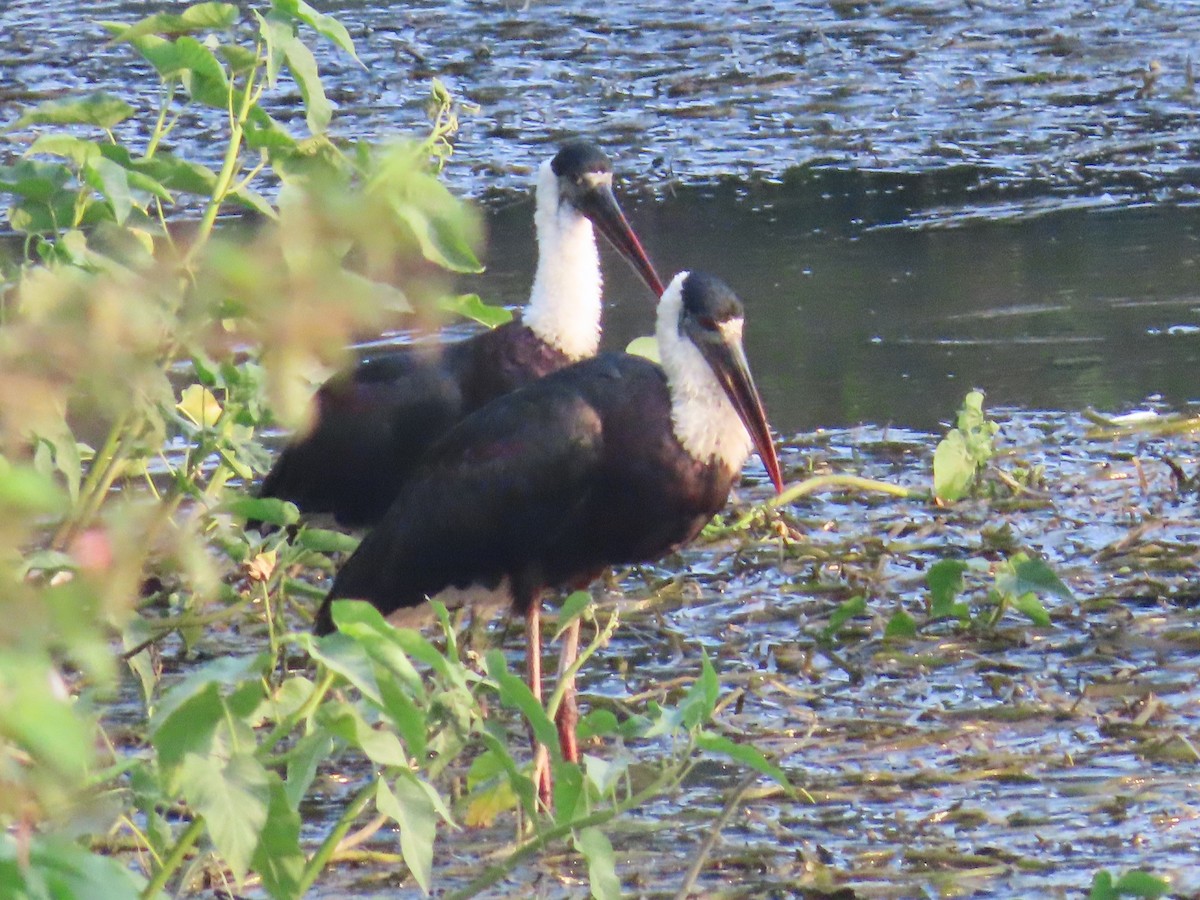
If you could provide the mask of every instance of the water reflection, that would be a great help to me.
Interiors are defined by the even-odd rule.
[[[1096,210],[1069,209],[1013,221],[965,215],[949,226],[929,227],[923,217],[930,204],[943,203],[961,186],[931,175],[914,177],[812,171],[777,185],[729,184],[682,190],[660,203],[632,206],[630,217],[665,274],[687,267],[710,268],[729,281],[749,303],[747,347],[773,420],[784,434],[865,421],[931,429],[953,413],[967,389],[983,387],[991,404],[1044,409],[1123,408],[1155,394],[1178,406],[1195,399],[1200,323],[1200,209],[1170,206]],[[528,202],[499,207],[490,214],[489,271],[479,285],[491,299],[520,304],[527,293],[533,243]],[[652,327],[651,299],[619,262],[609,259],[606,345],[617,348]]]

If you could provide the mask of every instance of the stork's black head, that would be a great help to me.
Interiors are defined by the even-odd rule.
[[[562,144],[550,166],[557,177],[576,183],[583,182],[588,174],[599,175],[612,175],[612,164],[607,155],[596,145],[587,141],[577,140]]]
[[[551,161],[551,169],[557,180],[559,202],[568,204],[588,219],[632,266],[657,297],[663,293],[664,287],[654,267],[621,210],[612,191],[613,174],[611,161],[601,149],[591,142],[578,140],[565,143]]]
[[[744,306],[734,292],[721,280],[706,273],[693,271],[688,274],[682,285],[681,330],[691,321],[699,327],[701,332],[719,332],[721,324],[744,319]]]
[[[693,343],[702,354],[746,428],[777,491],[782,492],[783,485],[780,467],[771,439],[765,412],[751,375],[742,344],[744,309],[742,302],[725,283],[711,275],[693,271],[684,275],[680,288],[681,303],[679,317],[679,332]]]

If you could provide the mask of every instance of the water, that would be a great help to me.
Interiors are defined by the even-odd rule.
[[[927,489],[934,437],[971,387],[984,387],[1003,424],[1004,467],[1041,470],[1044,490],[1022,500],[935,505],[849,494],[808,497],[787,510],[800,539],[788,545],[701,544],[651,573],[689,573],[684,594],[657,596],[583,672],[584,699],[635,694],[694,666],[699,646],[716,660],[727,689],[745,688],[744,703],[721,716],[730,733],[773,754],[814,802],[776,796],[750,800],[731,822],[698,889],[790,894],[801,888],[847,887],[864,896],[1081,896],[1096,870],[1144,867],[1175,877],[1180,892],[1197,892],[1195,762],[1178,738],[1196,734],[1196,495],[1175,487],[1163,456],[1195,471],[1194,442],[1137,436],[1091,440],[1077,409],[1193,408],[1200,337],[1200,134],[1191,59],[1200,45],[1200,8],[1186,0],[1030,3],[978,0],[662,3],[350,2],[319,3],[349,24],[366,68],[321,52],[341,137],[379,137],[423,127],[427,79],[436,75],[470,103],[447,180],[488,205],[488,274],[470,284],[492,301],[520,304],[531,276],[530,171],[564,135],[592,134],[612,152],[629,214],[664,273],[700,265],[726,278],[748,302],[748,351],[793,479],[812,472],[854,473]],[[29,99],[143,82],[123,49],[102,47],[98,19],[129,19],[176,5],[168,2],[7,0],[0,8],[0,120]],[[928,566],[945,556],[975,561],[969,596],[980,603],[995,564],[1015,548],[1042,554],[1071,587],[1076,599],[1053,602],[1054,626],[1035,630],[1011,613],[995,631],[932,625],[907,642],[880,637],[897,608],[924,614]],[[677,796],[663,799],[611,829],[622,874],[642,873],[633,890],[672,893],[738,775],[708,766]],[[509,824],[441,836],[439,887],[461,886],[512,832]],[[646,292],[610,257],[606,344],[617,347],[651,328]],[[581,895],[579,862],[571,857],[534,861],[494,895]],[[816,640],[839,603],[861,593],[869,606],[833,655]],[[216,163],[204,115],[181,124],[174,150]],[[317,885],[325,896],[370,895],[373,874],[340,868]],[[632,575],[606,603],[646,600],[645,581]],[[333,791],[309,810],[334,821],[342,797]],[[0,158],[22,151],[28,135],[0,136]],[[298,132],[294,93],[272,108]],[[761,474],[753,472],[742,501],[765,499]],[[394,851],[395,834],[383,831],[374,846]],[[314,843],[330,823],[305,823]]]

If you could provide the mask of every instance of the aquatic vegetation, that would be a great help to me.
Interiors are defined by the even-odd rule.
[[[522,747],[525,726],[553,747],[555,694],[543,710],[500,652],[464,645],[443,609],[439,644],[386,625],[369,605],[338,610],[343,632],[318,640],[309,634],[316,580],[357,540],[332,531],[300,526],[293,504],[247,497],[241,490],[268,466],[263,432],[276,422],[301,425],[309,387],[340,361],[352,335],[404,315],[460,314],[494,325],[508,313],[450,290],[452,274],[477,271],[478,215],[449,193],[436,174],[452,148],[457,106],[441,84],[434,85],[430,131],[387,147],[334,141],[328,133],[332,115],[308,40],[313,34],[357,60],[346,28],[302,2],[279,0],[247,20],[232,3],[204,3],[106,29],[152,68],[155,90],[46,101],[23,112],[9,128],[28,139],[25,157],[0,169],[9,225],[24,237],[24,259],[5,272],[0,343],[0,500],[5,576],[13,587],[0,601],[0,876],[22,896],[154,897],[211,883],[238,890],[251,883],[273,898],[301,897],[332,862],[347,858],[381,860],[428,892],[435,885],[434,842],[439,832],[515,814],[530,827],[510,853],[461,890],[480,891],[533,852],[570,845],[585,859],[598,897],[620,893],[606,824],[680,785],[704,758],[720,756],[786,785],[785,775],[753,746],[733,741],[712,725],[722,691],[707,659],[690,689],[618,715],[598,708],[581,722],[581,738],[597,749],[580,767],[555,758],[555,809],[550,821],[535,809],[531,780],[509,746]],[[577,665],[611,641],[619,616],[598,616],[582,594],[564,605],[558,624],[581,618],[592,636]],[[225,144],[219,171],[166,149],[191,127]],[[301,838],[309,806],[338,805],[319,842]],[[392,854],[359,849],[386,824],[400,835]],[[647,760],[605,750],[628,740],[662,748]],[[285,121],[289,101],[303,110],[307,136],[297,137]],[[265,535],[242,527],[247,518],[286,527]],[[239,207],[252,218],[216,226]]]
[[[935,497],[942,501],[953,501],[965,497],[976,483],[980,472],[995,454],[994,438],[1000,427],[984,415],[983,408],[984,394],[979,391],[971,391],[966,396],[956,418],[956,424],[939,443],[933,459],[933,487]]]

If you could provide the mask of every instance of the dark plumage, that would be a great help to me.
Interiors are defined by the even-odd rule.
[[[528,309],[509,323],[459,342],[406,347],[365,361],[325,383],[316,394],[316,420],[312,431],[288,445],[261,485],[260,496],[291,500],[305,513],[332,513],[342,525],[353,527],[373,524],[383,516],[412,466],[437,439],[463,417],[496,398],[594,353],[599,334],[600,276],[591,224],[595,225],[630,262],[656,294],[662,294],[662,284],[611,193],[611,163],[596,146],[582,142],[567,143],[540,172],[538,204],[539,264]]]
[[[340,597],[367,600],[385,614],[418,607],[446,590],[486,589],[528,617],[531,686],[540,698],[540,647],[536,626],[544,589],[584,586],[610,565],[655,560],[692,539],[725,502],[753,442],[778,490],[782,482],[763,411],[741,350],[742,304],[716,279],[697,273],[678,275],[660,301],[657,333],[664,366],[630,354],[606,353],[563,369],[497,400],[462,421],[435,444],[407,480],[387,514],[342,567],[316,618],[317,633],[332,631],[331,603]],[[574,755],[573,704],[565,704],[560,730],[567,759]]]

